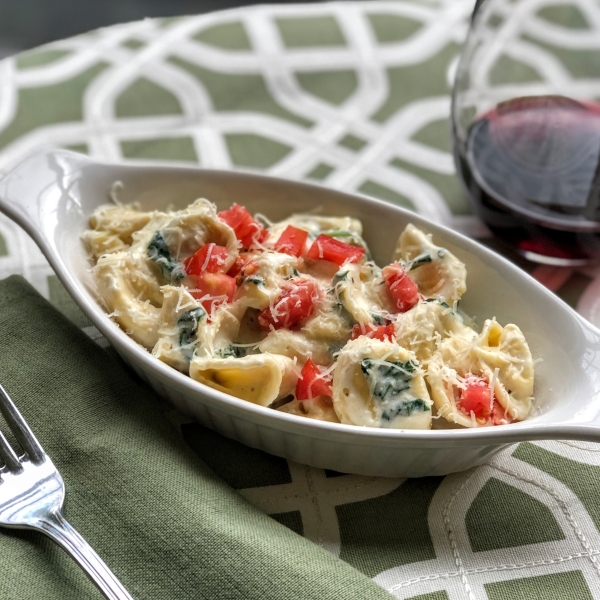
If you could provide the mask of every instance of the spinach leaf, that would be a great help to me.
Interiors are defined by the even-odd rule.
[[[188,346],[194,341],[194,339],[197,333],[199,321],[207,315],[205,310],[201,307],[196,308],[182,313],[177,322],[179,329],[179,344],[181,348],[181,351],[186,360],[190,361],[193,355],[194,348]]]
[[[415,399],[399,402],[387,410],[384,410],[382,414],[382,419],[385,421],[391,421],[400,416],[409,416],[414,412],[425,412],[430,410],[430,409],[426,402],[419,398],[415,398]]]
[[[385,321],[383,317],[374,313],[371,312],[371,317],[375,325],[380,326],[385,325]]]
[[[410,266],[411,271],[427,263],[432,262],[432,258],[428,251],[416,257],[416,258],[411,261]]]
[[[147,254],[148,258],[156,262],[158,265],[164,278],[169,281],[176,282],[185,276],[185,272],[181,264],[173,261],[169,248],[161,231],[157,231],[154,235],[149,244],[147,250]]]
[[[390,422],[399,416],[406,417],[416,412],[423,412],[431,410],[428,405],[423,399],[411,397],[409,393],[402,396],[410,387],[410,383],[418,366],[412,360],[405,363],[388,361],[383,362],[365,358],[361,363],[361,368],[369,384],[370,389],[373,396],[380,399],[382,411],[381,417],[383,422]]]
[[[259,276],[249,276],[243,279],[243,283],[252,283],[256,285],[263,285],[263,287],[265,283],[264,278],[263,278]]]
[[[412,360],[405,363],[387,361],[383,362],[370,359],[363,359],[361,362],[361,368],[368,382],[372,395],[379,398],[384,402],[390,400],[394,399],[410,387],[410,383],[417,366]]]
[[[338,282],[345,281],[347,278],[349,271],[347,270],[338,270],[334,275],[332,281],[332,285],[334,285],[338,283]]]
[[[430,302],[438,302],[441,306],[445,308],[450,309],[450,306],[445,302],[436,298],[430,298],[425,300],[425,302],[429,303]]]
[[[231,357],[236,358],[241,358],[247,355],[247,348],[238,346],[229,343],[229,345],[220,349],[216,351],[217,356],[221,358],[227,358]]]

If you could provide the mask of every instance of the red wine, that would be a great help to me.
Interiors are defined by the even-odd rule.
[[[464,156],[457,155],[459,168],[477,212],[495,234],[531,259],[552,264],[582,264],[600,261],[600,103],[580,102],[561,96],[535,96],[518,98],[502,103],[476,120],[470,128]]]

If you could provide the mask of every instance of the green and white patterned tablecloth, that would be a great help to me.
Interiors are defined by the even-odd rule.
[[[194,17],[145,21],[116,26],[63,41],[0,62],[0,173],[32,152],[51,147],[71,148],[101,160],[166,162],[229,169],[247,169],[290,178],[314,180],[339,189],[362,192],[405,206],[431,219],[492,243],[485,229],[471,213],[454,174],[449,132],[450,86],[472,7],[472,0],[397,1],[261,6]],[[442,599],[600,598],[600,445],[572,442],[535,442],[512,447],[481,468],[443,478],[400,480],[344,475],[303,466],[247,449],[189,422],[180,431],[201,458],[252,504],[371,577],[398,598]],[[578,32],[600,39],[600,7],[596,0],[577,0],[582,21],[564,29],[558,21],[560,1],[542,8],[528,33],[557,52],[539,67],[535,57],[514,54],[501,59],[521,62],[528,78],[551,78],[560,64],[560,77],[577,79]],[[0,277],[20,273],[99,343],[105,342],[72,303],[30,238],[14,224],[0,215]],[[571,270],[540,267],[533,274],[589,316],[597,290],[598,269]]]

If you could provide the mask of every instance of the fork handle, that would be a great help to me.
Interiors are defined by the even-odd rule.
[[[70,525],[60,512],[54,512],[41,518],[38,522],[38,529],[59,544],[81,567],[91,580],[108,600],[134,600],[117,578],[98,555],[79,533]]]

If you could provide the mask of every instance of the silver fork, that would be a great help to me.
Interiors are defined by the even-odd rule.
[[[3,387],[0,384],[0,410],[14,435],[25,451],[25,455],[18,457],[0,430],[0,455],[6,465],[0,469],[0,526],[38,530],[51,538],[72,556],[108,600],[132,600],[132,598],[112,572],[83,538],[64,518],[61,512],[65,494],[64,483],[60,474],[37,440]]]

